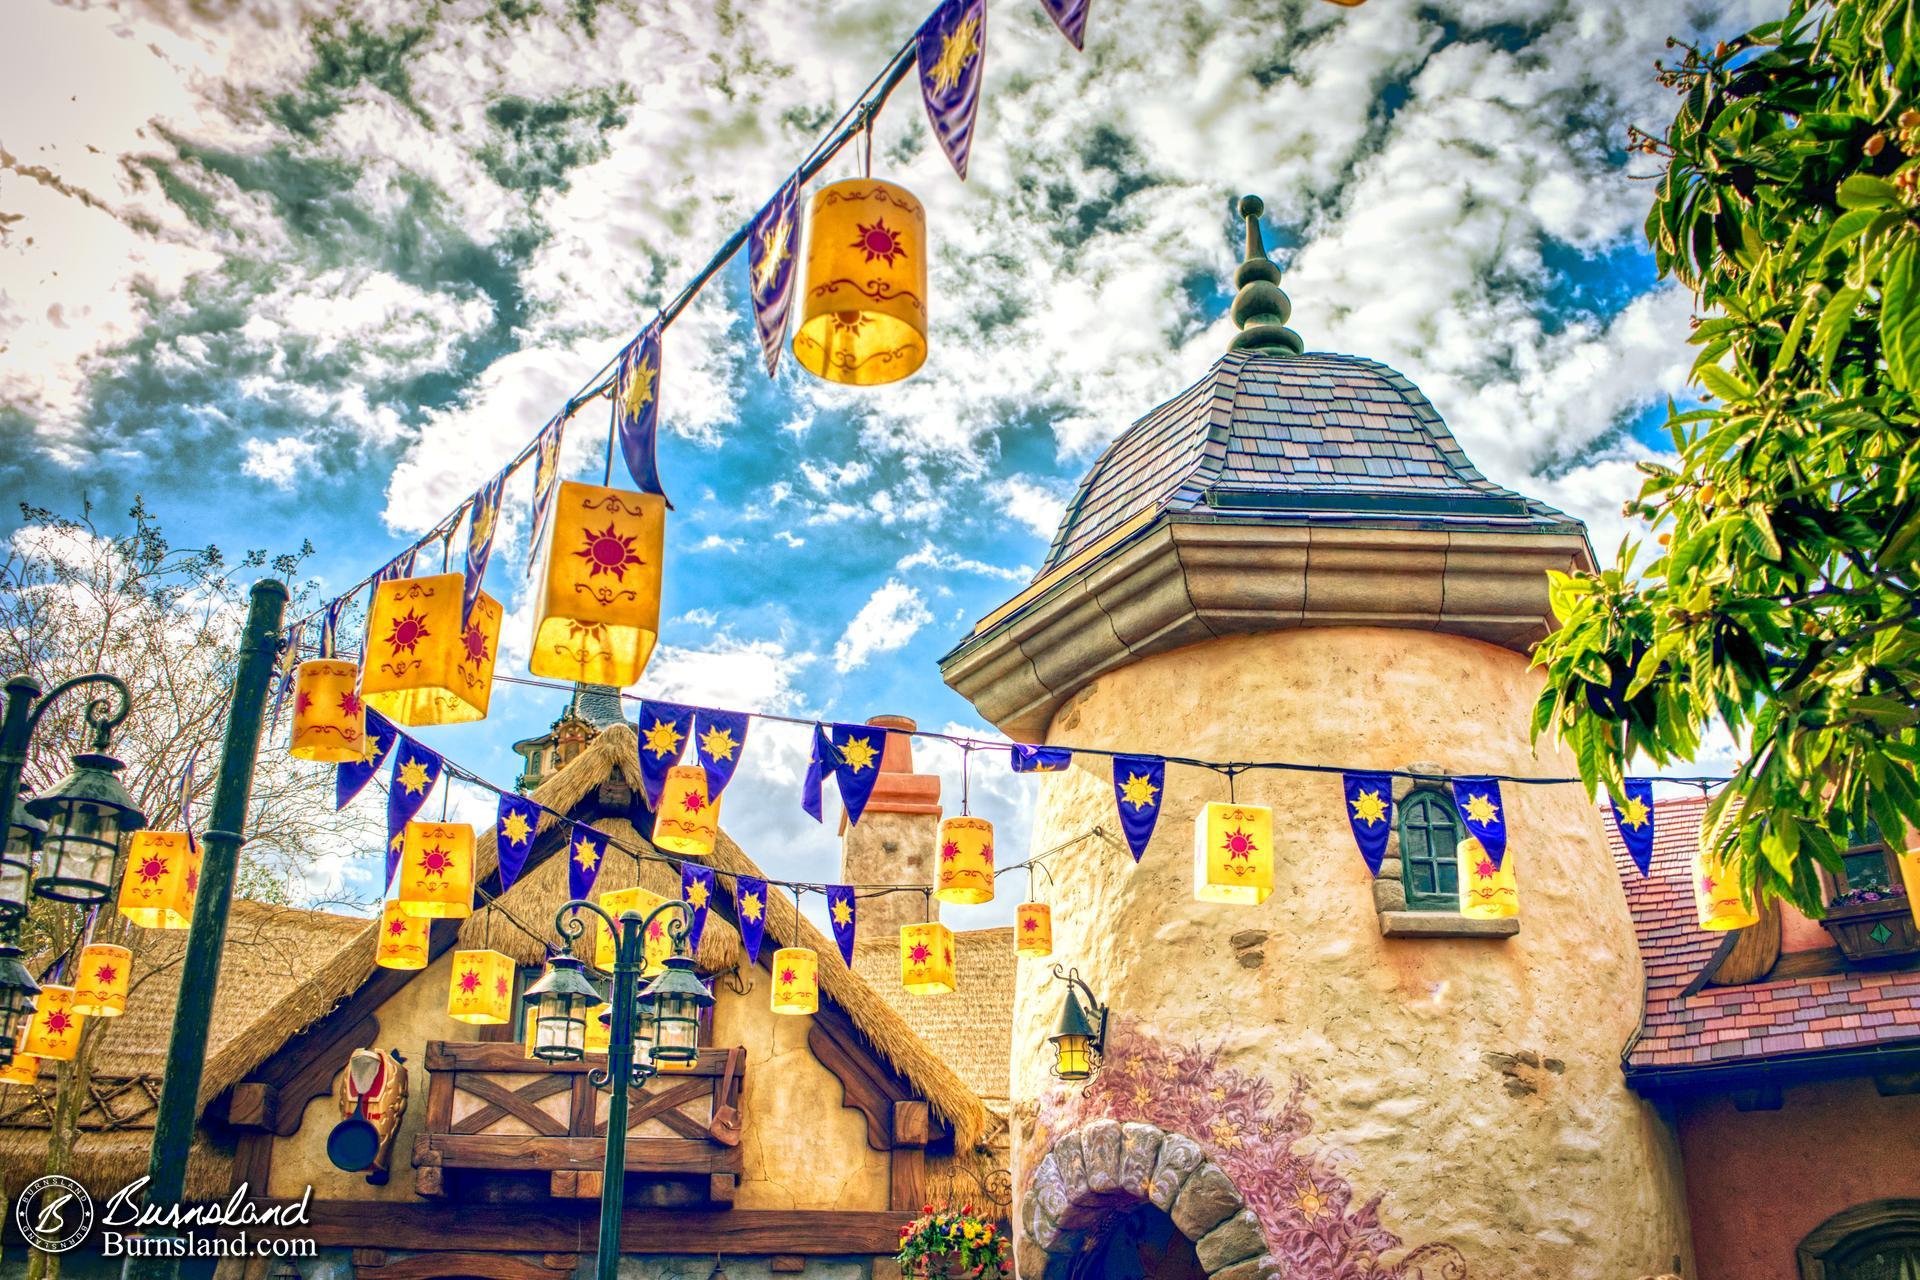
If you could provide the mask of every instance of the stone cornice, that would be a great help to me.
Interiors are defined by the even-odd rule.
[[[1580,533],[1365,527],[1340,523],[1290,525],[1169,518],[1131,538],[1015,609],[994,615],[941,661],[944,680],[1004,732],[1021,741],[1044,742],[1055,710],[1098,676],[1147,656],[1218,636],[1313,626],[1401,627],[1465,635],[1525,653],[1552,628],[1546,571],[1592,567],[1591,551]]]

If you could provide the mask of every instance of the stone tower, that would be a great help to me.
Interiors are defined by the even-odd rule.
[[[1518,920],[1465,920],[1434,884],[1451,804],[1443,789],[1399,783],[1397,815],[1425,825],[1392,836],[1378,882],[1354,848],[1339,775],[1261,770],[1238,775],[1237,798],[1273,809],[1275,892],[1258,907],[1196,902],[1191,853],[1195,812],[1228,792],[1218,772],[1170,763],[1156,833],[1138,866],[1103,840],[1072,843],[1052,862],[1054,957],[1020,965],[1012,1069],[1018,1254],[1024,1280],[1057,1274],[1113,1231],[1178,1233],[1206,1274],[1237,1279],[1347,1275],[1618,1280],[1686,1268],[1689,1253],[1677,1156],[1655,1114],[1623,1085],[1619,1055],[1635,1033],[1642,979],[1631,923],[1597,813],[1578,785],[1504,787],[1521,900]],[[1220,761],[1272,761],[1436,773],[1573,774],[1551,744],[1529,745],[1530,710],[1540,687],[1527,652],[1551,628],[1546,571],[1592,564],[1581,523],[1482,477],[1415,386],[1375,360],[1304,351],[1249,196],[1231,349],[1195,384],[1145,415],[1111,445],[1078,487],[1036,581],[984,620],[941,662],[945,680],[1015,740]],[[1049,1045],[1065,992],[1047,973],[1053,961],[1073,966],[1111,1010],[1101,1068],[1084,1087],[1053,1081]],[[1084,754],[1043,785],[1031,845],[1046,849],[1115,820],[1110,762]]]
[[[849,826],[843,811],[840,826],[842,841],[841,882],[852,884],[932,884],[932,869],[941,814],[941,779],[936,775],[915,773],[910,736],[916,722],[904,716],[882,715],[868,719],[867,724],[888,730],[877,779],[858,826]],[[929,906],[937,919],[939,903],[923,895],[903,892],[862,899],[856,923],[856,941],[878,938],[897,939],[901,925],[926,919]]]

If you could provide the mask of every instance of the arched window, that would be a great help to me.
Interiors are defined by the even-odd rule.
[[[1399,806],[1399,838],[1407,906],[1411,910],[1456,911],[1459,906],[1456,849],[1463,836],[1463,827],[1451,800],[1443,792],[1416,788]]]
[[[1802,1280],[1920,1280],[1920,1200],[1896,1199],[1870,1202],[1841,1212],[1810,1233],[1799,1245],[1798,1258]]]

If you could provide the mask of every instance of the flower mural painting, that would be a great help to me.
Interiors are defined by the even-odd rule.
[[[1266,1249],[1289,1280],[1469,1280],[1465,1259],[1452,1244],[1420,1243],[1394,1258],[1406,1243],[1381,1222],[1384,1191],[1365,1195],[1354,1188],[1338,1154],[1329,1148],[1303,1150],[1302,1142],[1312,1130],[1307,1079],[1296,1074],[1283,1095],[1271,1080],[1222,1065],[1220,1049],[1169,1041],[1133,1023],[1116,1020],[1106,1039],[1103,1068],[1086,1084],[1053,1089],[1039,1100],[1022,1173],[1024,1194],[1030,1187],[1039,1159],[1059,1138],[1094,1121],[1142,1122],[1191,1139],[1229,1180],[1259,1224]]]

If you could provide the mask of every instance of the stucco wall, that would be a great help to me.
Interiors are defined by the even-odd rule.
[[[1920,1196],[1920,1096],[1881,1097],[1869,1079],[1861,1078],[1789,1087],[1780,1110],[1739,1112],[1725,1096],[1689,1101],[1678,1108],[1677,1127],[1687,1169],[1687,1198],[1692,1221],[1699,1280],[1799,1280],[1795,1251],[1803,1237],[1837,1213],[1869,1200]]]
[[[1383,939],[1367,873],[1347,828],[1339,776],[1262,772],[1240,777],[1238,798],[1275,808],[1276,892],[1258,908],[1197,903],[1192,896],[1192,821],[1202,801],[1227,798],[1223,777],[1174,764],[1155,838],[1138,868],[1112,843],[1082,841],[1053,862],[1056,961],[1076,965],[1120,1018],[1169,1043],[1216,1051],[1220,1071],[1267,1079],[1282,1098],[1299,1076],[1312,1129],[1301,1145],[1338,1163],[1357,1203],[1381,1194],[1380,1222],[1407,1242],[1452,1243],[1477,1279],[1530,1275],[1617,1280],[1684,1267],[1689,1254],[1675,1148],[1663,1124],[1622,1083],[1618,1056],[1638,1017],[1641,970],[1625,900],[1595,811],[1579,787],[1506,787],[1504,797],[1521,886],[1521,932],[1511,939]],[[1536,760],[1526,730],[1539,683],[1520,654],[1454,635],[1371,629],[1307,629],[1215,640],[1152,657],[1102,677],[1058,712],[1049,741],[1218,759],[1278,759],[1391,768],[1423,760],[1466,772],[1571,773],[1548,745]],[[1082,757],[1067,774],[1044,780],[1032,847],[1047,848],[1098,826],[1117,831],[1108,764]],[[1043,966],[1023,965],[1016,1004],[1013,1089],[1028,1131],[1049,1081],[1044,1047],[1062,999]]]
[[[748,994],[736,994],[725,979],[717,983],[713,1044],[745,1046],[747,1063],[742,1101],[744,1175],[735,1195],[738,1208],[887,1209],[889,1157],[867,1146],[862,1114],[843,1107],[840,1081],[813,1058],[806,1044],[811,1019],[773,1016],[767,1005],[767,973],[756,967]],[[378,1009],[381,1051],[397,1047],[408,1061],[410,1102],[393,1150],[390,1182],[378,1187],[367,1184],[364,1175],[343,1173],[326,1159],[326,1136],[339,1118],[330,1095],[312,1101],[296,1134],[275,1142],[269,1186],[274,1196],[297,1196],[311,1183],[316,1199],[416,1201],[410,1153],[425,1120],[428,1077],[423,1060],[427,1040],[477,1040],[479,1030],[446,1016],[451,952],[423,970]]]

